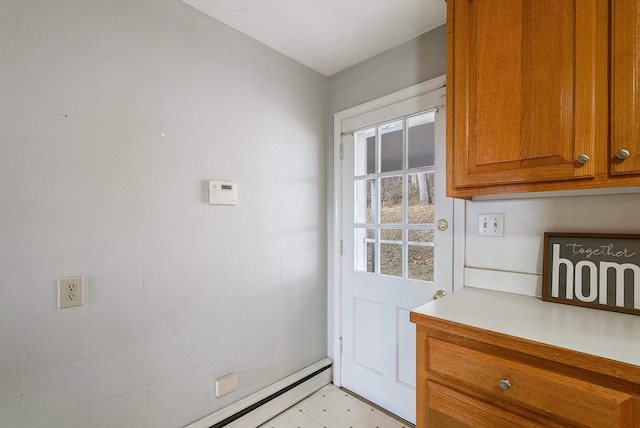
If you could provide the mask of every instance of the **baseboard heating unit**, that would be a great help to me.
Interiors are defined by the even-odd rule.
[[[332,374],[332,359],[325,358],[263,389],[200,420],[189,425],[184,428],[254,428],[264,423],[331,382]]]

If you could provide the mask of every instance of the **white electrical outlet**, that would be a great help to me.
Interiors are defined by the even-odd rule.
[[[478,214],[478,235],[481,236],[504,237],[504,216],[503,212],[498,214]]]
[[[57,284],[58,288],[58,309],[61,309],[71,307],[80,306],[84,304],[84,279],[83,275],[78,277],[72,277],[58,278]]]

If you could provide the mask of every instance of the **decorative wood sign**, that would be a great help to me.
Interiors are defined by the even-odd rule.
[[[640,315],[640,235],[599,234],[577,233],[554,233],[546,232],[544,236],[544,248],[542,294],[542,300]]]

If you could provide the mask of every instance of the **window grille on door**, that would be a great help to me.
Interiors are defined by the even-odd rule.
[[[434,188],[435,110],[377,125],[354,133],[354,251],[355,271],[422,281],[433,281],[434,271],[434,213],[435,205]]]

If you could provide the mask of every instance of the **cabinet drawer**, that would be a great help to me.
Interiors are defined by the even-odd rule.
[[[508,412],[503,411],[491,405],[464,395],[433,382],[427,382],[427,398],[429,405],[427,416],[428,426],[454,428],[549,428],[549,425],[542,425]]]
[[[489,397],[498,398],[541,413],[559,415],[571,421],[590,427],[633,427],[633,395],[606,388],[551,371],[487,354],[435,339],[428,339],[427,371],[446,377],[443,381],[455,386],[470,388],[478,393]],[[510,389],[502,390],[498,383],[505,378],[510,384]]]

